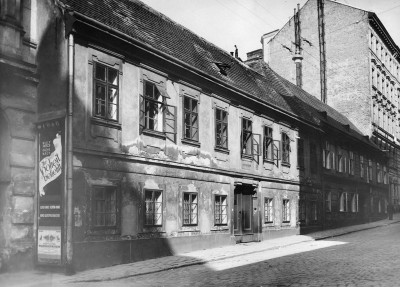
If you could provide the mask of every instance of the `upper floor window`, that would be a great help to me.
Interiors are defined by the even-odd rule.
[[[197,225],[198,219],[198,197],[197,193],[184,193],[183,196],[183,225]]]
[[[172,141],[176,143],[176,107],[167,104],[167,99],[169,98],[163,86],[150,81],[144,80],[143,83],[143,95],[140,99],[140,131],[155,132],[161,134],[163,134]]]
[[[304,140],[302,139],[298,139],[297,144],[298,150],[297,148],[298,154],[298,166],[300,169],[304,168],[304,160],[305,156],[304,152]]]
[[[118,97],[119,91],[118,70],[95,62],[94,65],[94,116],[108,120],[118,121],[118,109],[119,101]]]
[[[364,158],[361,154],[360,156],[360,177],[363,178],[364,178],[366,171],[365,165]]]
[[[325,148],[323,151],[323,166],[327,169],[335,169],[335,156],[334,147],[332,147],[327,141],[325,144]]]
[[[227,225],[228,220],[227,217],[227,196],[225,195],[216,195],[215,198],[215,206],[214,211],[215,225]]]
[[[274,159],[273,137],[273,129],[270,127],[266,127],[265,125],[264,129],[264,133],[263,150],[263,157],[265,161],[273,161]]]
[[[382,183],[383,179],[383,176],[381,166],[379,163],[376,163],[377,173],[377,181],[378,183]]]
[[[260,153],[259,143],[260,141],[260,137],[262,137],[258,134],[254,134],[252,130],[252,122],[250,119],[242,118],[242,125],[241,142],[241,146],[242,156],[249,156],[253,157],[257,160]]]
[[[367,170],[368,176],[368,180],[371,181],[373,180],[373,169],[372,164],[373,166],[372,160],[369,160],[368,163],[368,172]]]
[[[291,152],[290,144],[290,140],[289,136],[285,133],[283,131],[282,136],[282,163],[285,164],[290,164],[290,150]]]
[[[315,143],[310,143],[310,170],[312,174],[313,174],[317,173],[318,165],[317,151],[317,147]]]
[[[186,139],[194,141],[199,141],[199,130],[198,107],[198,100],[195,99],[187,96],[184,96],[183,100],[184,104],[183,103],[184,109],[183,113],[184,123],[184,139]]]
[[[350,175],[354,175],[355,173],[355,161],[354,154],[351,150],[349,153],[349,173]]]
[[[161,226],[162,224],[162,191],[158,190],[146,190],[145,193],[145,225],[154,226]]]
[[[215,110],[215,125],[216,147],[226,149],[228,148],[228,115],[227,111],[217,108]]]

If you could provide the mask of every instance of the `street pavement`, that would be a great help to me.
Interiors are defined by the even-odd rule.
[[[387,271],[385,258],[389,258],[393,254],[397,254],[398,261],[400,257],[400,245],[391,252],[392,245],[397,242],[400,234],[400,214],[396,214],[393,220],[383,220],[371,223],[316,232],[306,236],[302,235],[292,236],[258,242],[240,244],[198,251],[155,259],[86,271],[70,276],[57,273],[50,273],[36,270],[34,271],[0,274],[0,286],[114,286],[245,286],[356,286],[400,286],[400,274],[393,278],[399,283],[392,285],[381,285],[377,280],[363,281],[367,276],[380,268]],[[311,283],[309,275],[316,270],[322,271],[321,266],[340,277],[343,272],[343,264],[351,270],[351,263],[354,258],[359,258],[357,263],[368,268],[356,272],[354,276],[348,276],[353,279],[336,285],[337,280],[332,278],[329,282],[317,281],[321,274],[315,274],[315,280]],[[374,250],[383,245],[387,254],[376,264],[368,265],[376,258],[381,256]],[[372,232],[377,238],[374,246],[363,246],[360,242],[372,244],[373,240],[369,240],[370,235],[366,236],[366,232]],[[279,261],[291,259],[282,265],[272,267],[271,262]],[[389,233],[387,238],[382,235],[382,230],[393,230],[394,234]],[[342,250],[346,250],[345,254],[327,251],[331,250]],[[368,259],[365,266],[363,259],[366,255]],[[331,277],[324,273],[324,280]],[[329,260],[335,260],[333,265],[329,264]],[[296,279],[293,283],[286,278]],[[391,242],[393,235],[397,241]],[[305,253],[309,257],[305,262]],[[387,274],[387,278],[391,278],[392,274]],[[390,238],[386,245],[382,244]],[[262,275],[255,276],[259,271]],[[359,253],[354,253],[357,248]],[[311,256],[316,252],[316,257]]]

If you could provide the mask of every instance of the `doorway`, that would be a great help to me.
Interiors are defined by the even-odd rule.
[[[258,240],[253,236],[257,228],[256,213],[257,208],[252,208],[257,206],[257,198],[253,198],[257,190],[253,186],[249,185],[241,185],[235,187],[234,194],[234,212],[233,216],[234,220],[234,234],[236,238],[236,242],[246,242]]]

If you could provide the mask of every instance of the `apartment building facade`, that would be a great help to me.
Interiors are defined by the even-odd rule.
[[[399,171],[399,130],[400,62],[399,58],[400,50],[375,13],[354,7],[334,1],[324,1],[310,0],[299,11],[299,28],[301,37],[300,46],[302,59],[302,88],[323,101],[321,85],[325,86],[326,92],[326,103],[345,115],[356,125],[360,132],[370,137],[382,150],[386,152],[389,159],[388,174],[390,203],[398,207],[399,193],[398,179]],[[294,17],[280,29],[266,34],[262,37],[263,49],[263,57],[275,71],[293,83],[296,83],[296,67],[292,59],[295,53]],[[321,62],[320,55],[321,48],[325,51],[324,56],[325,68]],[[324,27],[323,49],[320,38],[322,26]]]

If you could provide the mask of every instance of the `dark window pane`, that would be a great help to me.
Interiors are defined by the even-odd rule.
[[[95,67],[95,78],[99,80],[105,81],[106,79],[106,67],[102,65],[98,64],[96,64]]]

